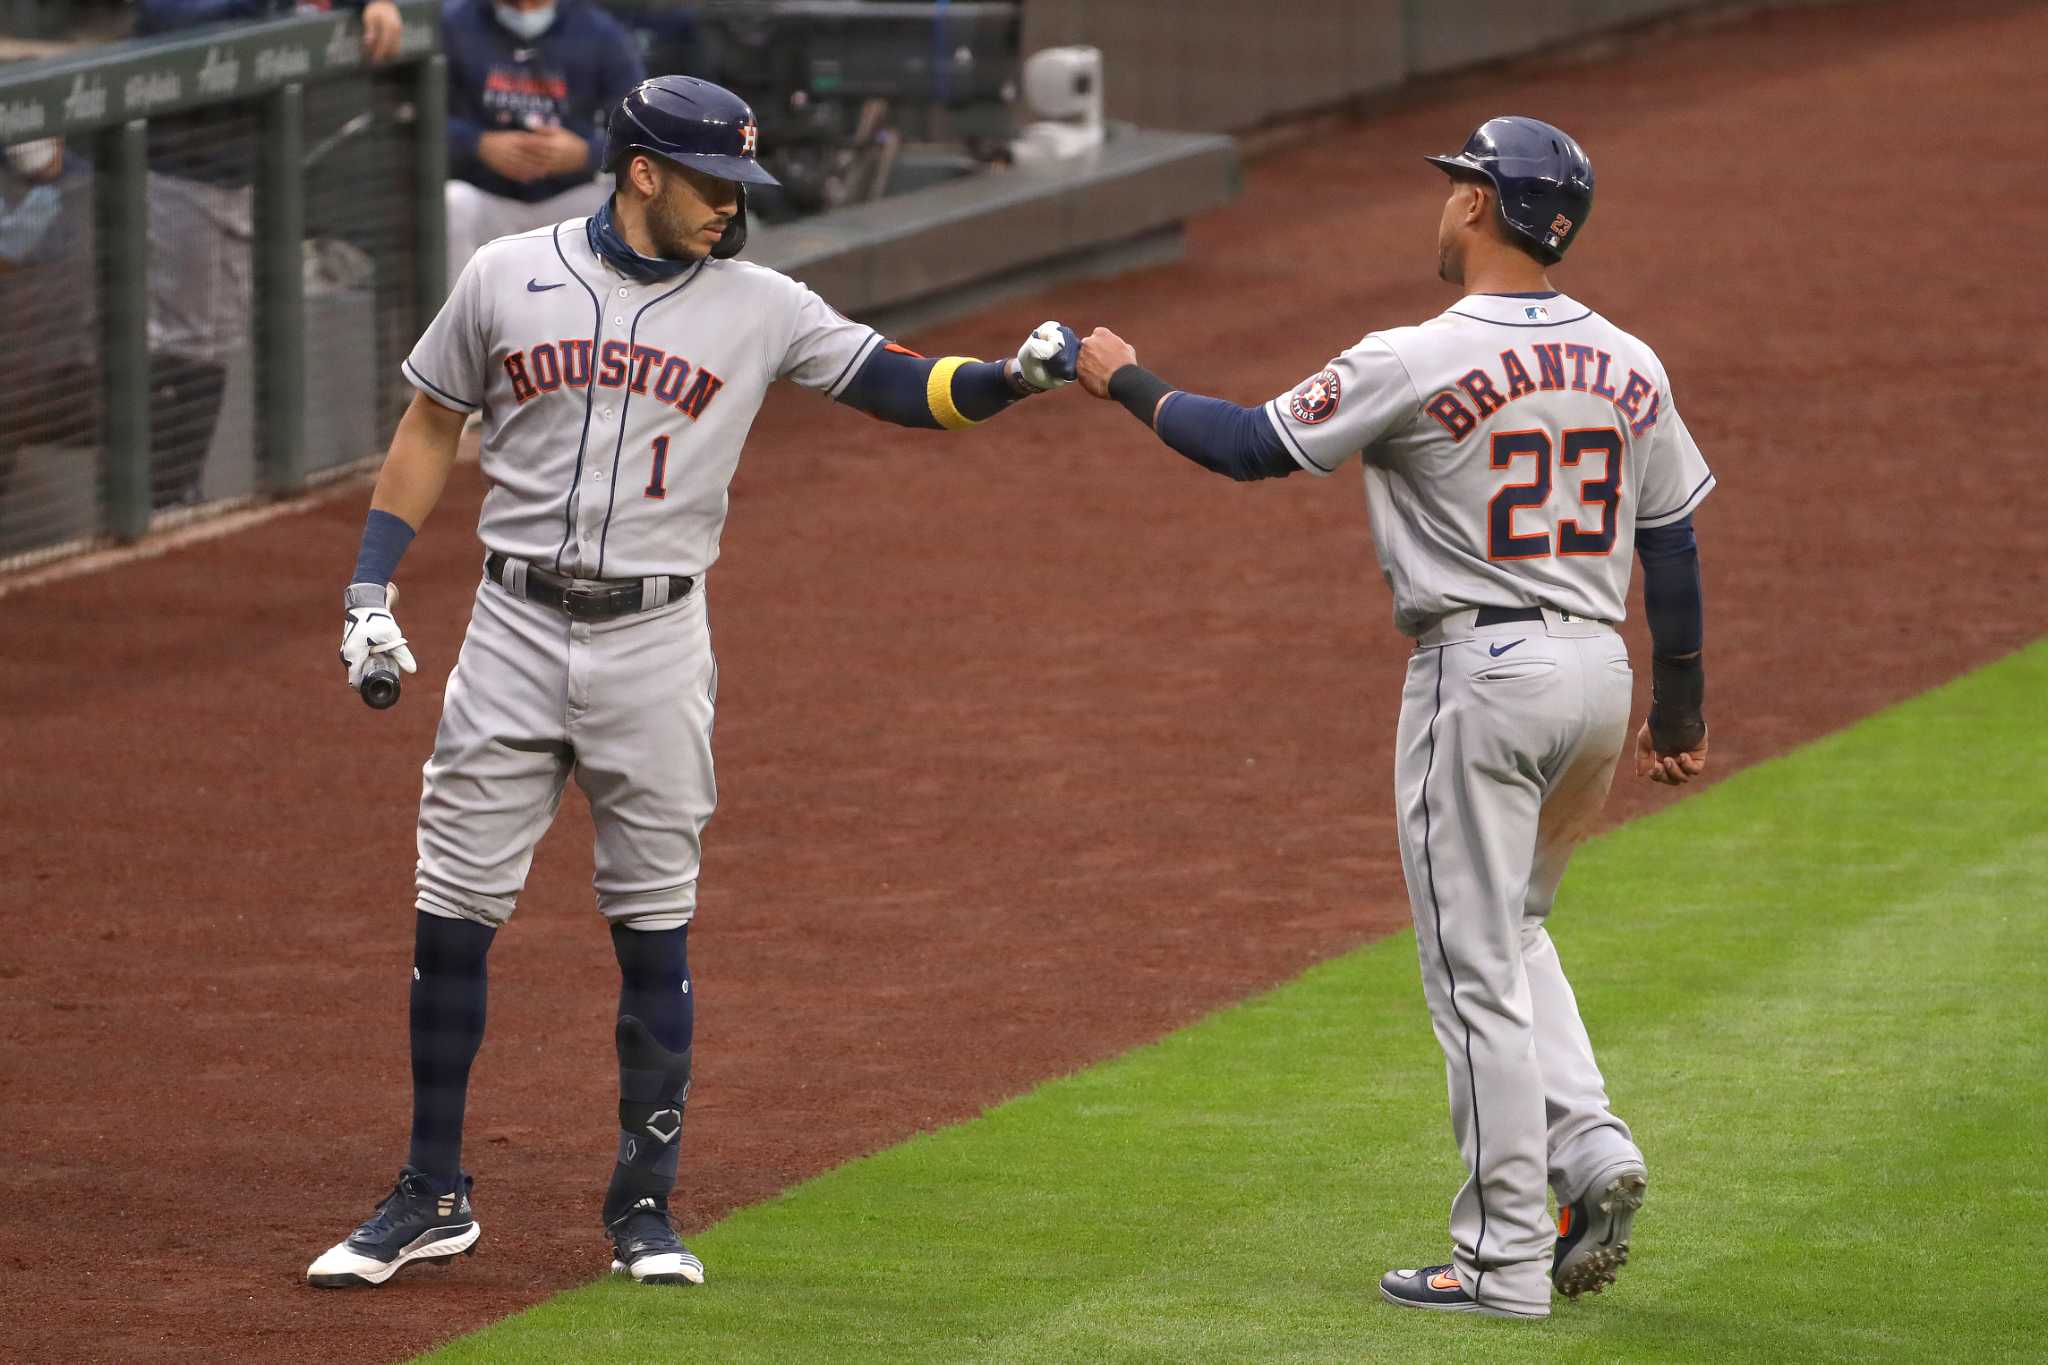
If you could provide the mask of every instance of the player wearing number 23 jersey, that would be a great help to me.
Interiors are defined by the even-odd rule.
[[[1370,333],[1296,388],[1263,405],[1289,455],[1306,471],[1327,476],[1355,456],[1361,458],[1379,564],[1392,592],[1396,624],[1407,634],[1455,609],[1471,606],[1548,606],[1591,621],[1622,620],[1636,533],[1687,518],[1714,481],[1676,408],[1663,367],[1648,347],[1567,295],[1535,291],[1523,296],[1469,295],[1429,322]]]
[[[1715,484],[1651,349],[1551,283],[1547,278],[1592,209],[1592,164],[1568,135],[1530,118],[1485,123],[1456,156],[1429,158],[1454,179],[1438,229],[1438,274],[1465,295],[1429,322],[1371,332],[1290,390],[1255,408],[1180,391],[1140,366],[1129,343],[1101,328],[1083,344],[1078,374],[1091,393],[1118,401],[1189,460],[1240,480],[1335,471],[1355,457],[1362,463],[1372,532],[1399,629],[1414,640],[1396,735],[1396,822],[1432,1023],[1446,1059],[1453,1133],[1469,1177],[1452,1204],[1450,1262],[1387,1273],[1381,1295],[1396,1306],[1525,1317],[1547,1316],[1552,1288],[1571,1297],[1614,1280],[1647,1185],[1647,1163],[1614,1110],[1546,924],[1573,846],[1596,821],[1627,733],[1633,673],[1620,635],[1632,560],[1641,559],[1653,652],[1653,707],[1635,746],[1637,774],[1675,785],[1699,775],[1706,763],[1698,555],[1690,517]],[[1556,1225],[1546,1215],[1545,1174],[1561,1210]]]

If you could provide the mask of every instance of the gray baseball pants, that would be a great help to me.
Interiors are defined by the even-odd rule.
[[[648,930],[686,924],[695,912],[701,833],[717,804],[711,742],[716,681],[702,580],[681,601],[609,620],[584,622],[518,597],[489,579],[479,585],[469,629],[448,685],[434,751],[425,768],[418,829],[417,908],[497,926],[510,917],[531,865],[534,848],[551,823],[571,773],[590,801],[595,829],[595,892],[604,917]]]
[[[1624,643],[1611,627],[1546,610],[1544,620],[1475,627],[1470,610],[1445,616],[1420,638],[1408,669],[1397,739],[1396,787],[1401,853],[1417,934],[1424,993],[1445,1059],[1453,1133],[1470,1175],[1452,1205],[1453,1264],[1465,1289],[1484,1305],[1536,1317],[1550,1312],[1549,1268],[1556,1230],[1545,1208],[1545,1177],[1563,1203],[1578,1197],[1608,1170],[1643,1160],[1625,1124],[1613,1114],[1572,990],[1544,925],[1571,853],[1599,817],[1626,734],[1633,682]]]

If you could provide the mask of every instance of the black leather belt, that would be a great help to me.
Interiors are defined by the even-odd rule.
[[[1483,607],[1478,610],[1473,622],[1474,628],[1482,628],[1490,626],[1526,622],[1538,622],[1544,620],[1541,608],[1513,608]]]
[[[642,611],[644,597],[642,580],[588,581],[557,574],[529,564],[525,576],[525,599],[554,608],[577,620],[605,620]],[[507,557],[492,551],[485,560],[485,575],[503,587]],[[681,600],[693,590],[694,578],[676,575],[668,577],[670,604]]]

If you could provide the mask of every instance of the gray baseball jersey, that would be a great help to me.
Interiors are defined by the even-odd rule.
[[[1403,694],[1395,757],[1397,822],[1427,1001],[1447,1066],[1453,1131],[1470,1176],[1452,1204],[1453,1263],[1463,1288],[1485,1307],[1529,1317],[1548,1314],[1556,1227],[1546,1211],[1540,1173],[1547,1172],[1561,1207],[1647,1169],[1629,1128],[1615,1113],[1546,923],[1574,846],[1596,822],[1626,736],[1633,681],[1625,645],[1611,625],[1623,618],[1637,530],[1687,517],[1715,484],[1672,399],[1664,369],[1648,347],[1565,295],[1471,295],[1427,323],[1369,334],[1299,386],[1265,404],[1267,417],[1300,466],[1321,475],[1360,455],[1375,544],[1400,629],[1418,638]]]
[[[589,797],[596,827],[596,893],[606,918],[645,928],[669,928],[694,916],[701,832],[717,804],[710,743],[716,685],[703,572],[716,560],[730,481],[768,385],[778,377],[837,394],[883,338],[836,313],[801,283],[739,260],[701,261],[676,278],[648,283],[624,277],[591,251],[582,218],[488,243],[466,265],[448,301],[403,365],[407,378],[437,403],[482,414],[482,469],[490,483],[478,525],[485,546],[513,560],[504,581],[517,588],[531,566],[586,579],[642,579],[663,605],[615,619],[584,623],[528,601],[496,580],[481,584],[425,774],[418,833],[418,906],[427,912],[501,924],[510,914],[571,772]],[[687,596],[670,599],[668,574],[697,579]]]
[[[872,328],[844,319],[805,286],[772,270],[737,260],[703,260],[675,280],[644,282],[620,277],[591,251],[581,218],[488,243],[464,268],[446,304],[403,365],[408,380],[439,403],[483,416],[482,469],[490,483],[478,529],[486,547],[558,572],[591,579],[700,574],[716,560],[731,476],[769,384],[780,377],[836,395],[883,339]]]
[[[1636,528],[1665,525],[1689,515],[1715,482],[1673,403],[1663,367],[1649,347],[1571,298],[1471,295],[1424,324],[1370,333],[1296,388],[1264,405],[1269,419],[1303,469],[1326,476],[1355,454],[1363,458],[1369,511],[1380,565],[1393,594],[1396,623],[1405,633],[1460,606],[1547,606],[1608,623],[1623,619]]]

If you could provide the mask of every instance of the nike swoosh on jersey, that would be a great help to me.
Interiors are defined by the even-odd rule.
[[[1524,642],[1527,636],[1504,645],[1489,647],[1489,654],[1494,657],[1498,657]]]
[[[545,285],[541,284],[535,278],[530,278],[527,288],[531,292],[544,292],[566,286],[566,282],[559,282]]]

